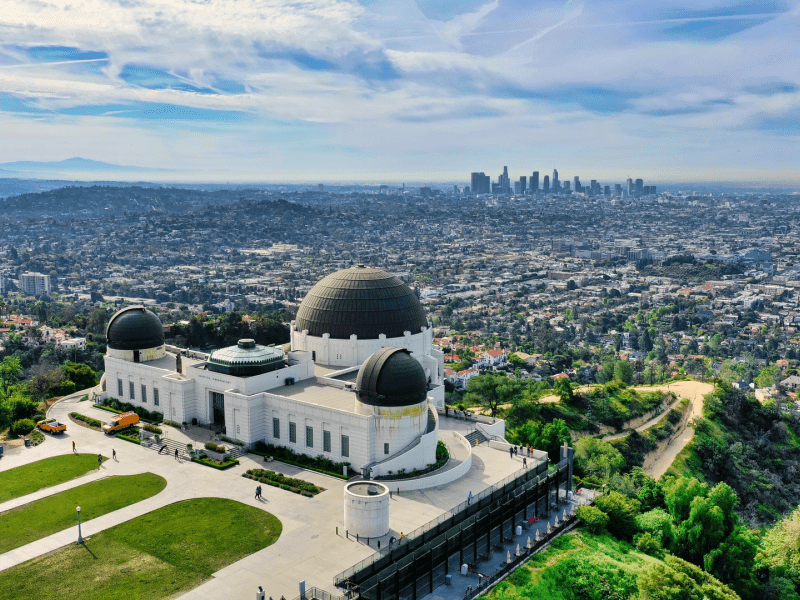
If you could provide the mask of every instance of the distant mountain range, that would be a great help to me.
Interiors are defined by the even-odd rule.
[[[0,163],[0,173],[7,174],[12,176],[20,174],[39,174],[63,172],[119,173],[148,172],[156,172],[163,171],[163,169],[156,169],[119,165],[77,157],[73,157],[62,161],[39,162],[35,161],[20,161],[4,163]]]

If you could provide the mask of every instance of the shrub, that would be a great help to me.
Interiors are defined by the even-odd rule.
[[[232,439],[226,436],[222,436],[221,439],[224,441],[240,446],[244,446],[243,442]]]
[[[225,447],[220,445],[218,445],[212,442],[206,442],[204,445],[205,449],[215,452],[220,453],[225,453],[226,451]]]
[[[75,420],[80,421],[85,423],[91,427],[95,427],[99,428],[102,424],[99,420],[91,418],[76,412],[72,412],[68,414]]]
[[[585,525],[588,530],[592,533],[599,533],[604,530],[609,521],[609,517],[602,511],[596,507],[592,506],[579,506],[576,511],[577,516]]]
[[[143,429],[147,431],[155,434],[160,435],[164,432],[159,428],[149,424],[144,424]]]
[[[349,468],[350,462],[345,462],[337,463],[323,456],[314,457],[304,454],[298,454],[288,448],[267,444],[262,441],[258,441],[255,445],[255,449],[248,451],[254,454],[262,456],[269,456],[286,463],[317,471],[329,475],[340,478],[345,478],[342,474],[344,466],[347,466],[349,474],[355,472]]]
[[[34,446],[38,445],[43,442],[45,439],[44,433],[35,429],[30,433],[29,437],[31,441],[31,445]]]
[[[309,494],[312,496],[324,490],[315,485],[302,480],[288,477],[273,471],[258,469],[251,469],[242,475],[244,477],[300,494],[305,495]]]
[[[25,418],[16,421],[12,423],[11,428],[11,433],[19,436],[23,436],[29,434],[36,426],[33,420]]]
[[[162,422],[164,425],[168,425],[175,428],[181,429],[182,427],[180,423],[175,422],[167,420],[163,420]]]

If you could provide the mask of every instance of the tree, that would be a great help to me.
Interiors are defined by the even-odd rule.
[[[764,367],[755,378],[754,381],[759,388],[767,388],[779,382],[781,374],[780,370],[775,363]]]
[[[627,384],[631,384],[633,380],[633,367],[629,361],[620,360],[615,363],[614,368],[614,378],[621,380]]]
[[[776,572],[789,579],[800,589],[800,543],[800,508],[797,508],[790,516],[777,523],[772,529],[768,530],[761,543],[757,558],[760,565]]]
[[[662,509],[657,508],[637,516],[636,521],[637,527],[642,531],[651,534],[654,538],[658,540],[663,548],[668,549],[671,547],[674,541],[674,534],[672,520],[669,514]]]
[[[15,384],[19,379],[19,377],[22,372],[22,366],[18,357],[14,356],[6,356],[0,363],[0,389],[3,398],[8,396],[10,386]]]
[[[574,399],[574,394],[569,379],[565,378],[556,380],[554,387],[554,390],[559,397],[561,402],[567,405],[571,404]]]
[[[608,515],[610,520],[608,526],[609,532],[621,539],[630,540],[637,531],[636,518],[639,512],[640,506],[638,501],[629,498],[617,491],[611,491],[595,499],[595,506]]]
[[[655,562],[640,574],[637,582],[640,600],[740,600],[739,596],[728,588],[715,578],[689,563],[671,555],[666,555],[662,562]]]
[[[743,595],[750,596],[752,591],[756,586],[753,574],[754,560],[757,549],[757,545],[752,534],[741,527],[737,527],[731,535],[714,550],[710,551],[704,558],[704,566],[705,570]]]
[[[609,516],[595,506],[582,505],[577,508],[576,512],[577,518],[583,522],[589,532],[597,535],[605,529],[609,521]]]
[[[672,517],[675,522],[682,522],[688,519],[691,508],[691,502],[696,497],[703,497],[707,495],[708,491],[708,486],[694,478],[680,477],[665,484],[665,502]]]
[[[87,365],[70,362],[69,361],[62,366],[65,379],[74,382],[76,389],[80,390],[95,386],[97,383],[97,374],[92,368]]]
[[[467,385],[467,393],[464,397],[464,402],[468,404],[476,404],[488,407],[492,417],[495,417],[499,406],[505,404],[514,404],[519,396],[521,388],[519,381],[507,377],[502,373],[488,373],[471,378]]]
[[[593,437],[585,437],[578,440],[575,445],[575,470],[584,476],[594,476],[606,481],[622,469],[625,465],[625,460],[620,452],[610,443]]]
[[[47,363],[41,363],[32,368],[32,376],[28,384],[29,390],[34,399],[43,400],[47,397],[50,391],[59,386],[64,382],[65,378],[63,369],[59,366],[48,365]]]

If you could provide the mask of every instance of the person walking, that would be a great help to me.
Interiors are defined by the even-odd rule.
[[[112,457],[115,462],[116,460],[116,453],[115,449],[112,449]]]
[[[98,454],[98,469],[99,469],[102,463],[102,454]]]
[[[75,454],[76,451],[76,447],[74,439],[72,442],[72,450]]]
[[[176,448],[174,452],[175,459],[178,459],[178,449]]]
[[[527,468],[527,461],[526,457],[523,457],[523,467],[526,468]]]
[[[470,504],[473,497],[471,490],[470,490],[468,494],[468,505]]]
[[[510,458],[514,459],[513,458],[513,447],[509,447],[509,450]]]

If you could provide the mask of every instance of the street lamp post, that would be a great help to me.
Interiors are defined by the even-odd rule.
[[[82,538],[81,531],[81,507],[77,505],[78,528],[78,538],[77,542],[78,544],[82,544],[84,543],[84,539]]]

